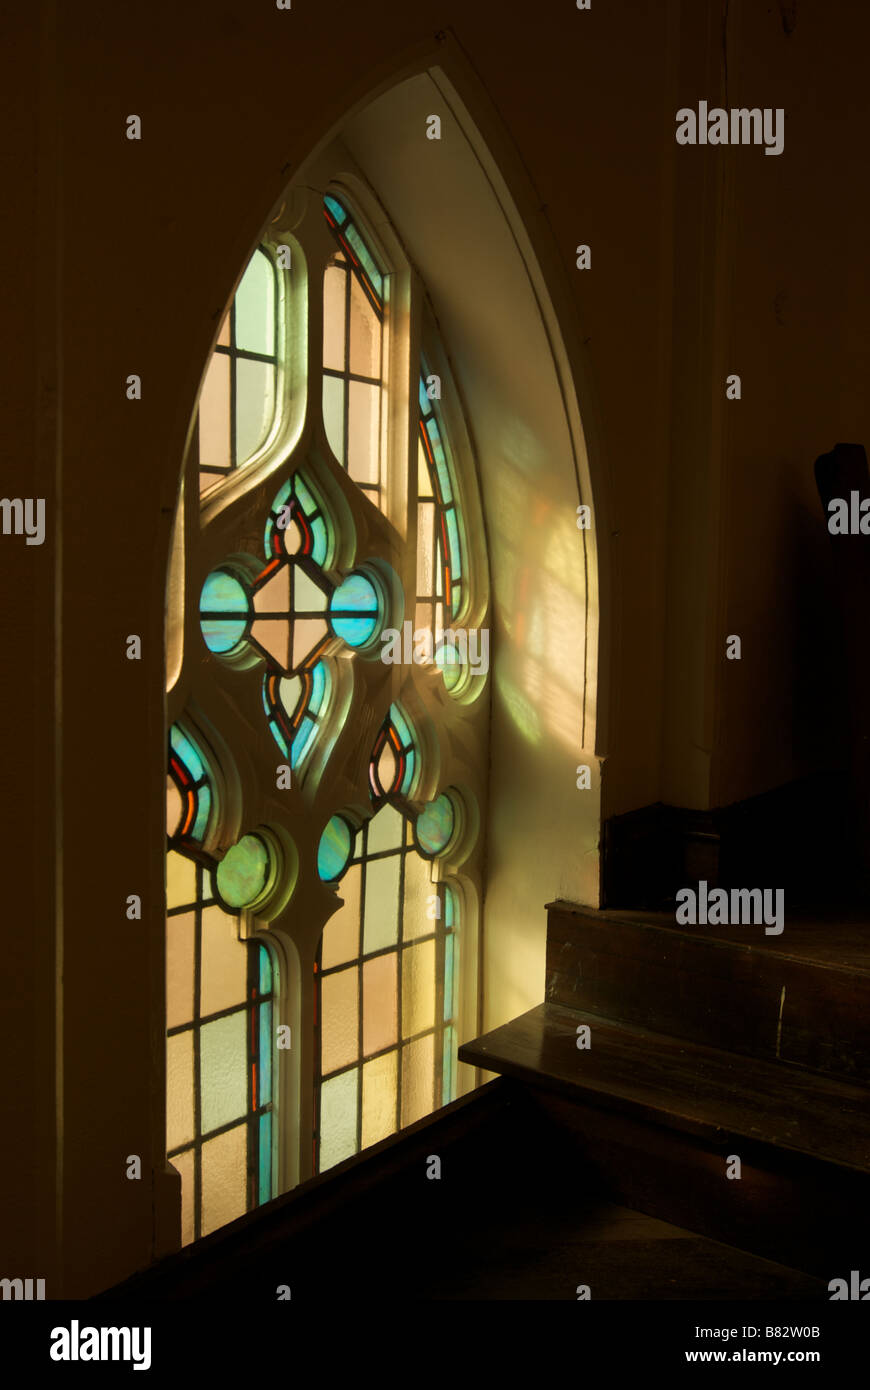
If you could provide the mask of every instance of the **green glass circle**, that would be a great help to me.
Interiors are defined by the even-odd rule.
[[[251,834],[245,836],[231,848],[217,866],[216,875],[216,886],[221,899],[230,907],[241,909],[251,906],[261,896],[268,883],[272,866],[272,857],[268,846],[259,836]]]
[[[439,797],[427,804],[417,818],[415,833],[418,846],[425,855],[433,856],[442,853],[452,838],[455,830],[456,820],[453,802],[446,793],[442,793]]]

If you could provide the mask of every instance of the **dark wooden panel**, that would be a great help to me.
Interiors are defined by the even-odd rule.
[[[816,1158],[837,1166],[834,1176],[848,1168],[870,1175],[870,1090],[832,1077],[745,1058],[550,1004],[544,1004],[459,1049],[461,1060],[558,1092],[574,1099],[720,1144],[744,1143],[759,1153],[774,1149]],[[592,1030],[590,1050],[576,1048],[577,1024],[588,1024]]]
[[[865,1267],[870,1238],[866,1176],[837,1169],[834,1181],[825,1165],[752,1148],[730,1137],[717,1145],[644,1122],[638,1118],[572,1102],[540,1090],[533,1096],[542,1113],[559,1126],[575,1153],[578,1173],[621,1203],[658,1218],[812,1274],[825,1281]],[[726,1158],[735,1152],[742,1158],[741,1179],[726,1178]]]
[[[857,918],[845,923],[788,919],[780,937],[766,936],[762,926],[677,928],[668,914],[620,914],[551,903],[548,918],[546,1000],[769,1061],[780,1061],[863,1081],[870,1079],[870,924]]]

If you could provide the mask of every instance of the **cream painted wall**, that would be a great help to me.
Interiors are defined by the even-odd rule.
[[[595,590],[590,614],[586,572],[596,569],[594,534],[577,529],[576,509],[581,501],[592,503],[582,431],[572,437],[558,365],[568,369],[564,344],[547,336],[559,329],[542,284],[515,205],[443,70],[409,79],[360,112],[344,129],[343,138],[378,193],[430,293],[465,405],[479,469],[492,584],[492,748],[483,939],[485,1024],[492,1027],[541,1001],[544,985],[545,903],[556,896],[597,903],[600,793],[596,758],[583,745],[587,650],[596,646]],[[595,774],[591,790],[577,790],[575,768],[589,762]],[[441,141],[425,139],[427,116],[441,116]],[[588,718],[587,746],[594,749],[594,724]]]

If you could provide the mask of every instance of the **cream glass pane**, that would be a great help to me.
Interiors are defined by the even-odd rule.
[[[392,744],[388,738],[383,746],[377,762],[377,773],[382,788],[387,789],[391,788],[396,777],[397,765],[395,752]]]
[[[202,1132],[208,1132],[244,1115],[247,1107],[247,1090],[246,1009],[239,1012],[203,1025],[200,1034],[201,1099]]]
[[[421,596],[428,596],[435,593],[434,557],[435,513],[435,504],[426,502],[418,505],[417,568],[417,593]]]
[[[431,935],[436,931],[437,918],[428,914],[437,911],[438,903],[430,904],[429,899],[436,895],[436,887],[431,881],[429,863],[416,853],[408,853],[405,862],[404,902],[403,912],[402,937],[405,941],[419,937]]]
[[[230,358],[226,354],[214,353],[208,368],[200,397],[199,412],[199,464],[215,467],[229,467],[231,462],[230,443]]]
[[[238,939],[238,919],[216,906],[204,909],[202,916],[201,995],[201,1014],[206,1016],[245,1002],[247,987],[247,946]]]
[[[240,467],[255,452],[265,438],[271,425],[274,411],[274,386],[275,370],[271,364],[243,359],[236,359],[236,462]]]
[[[358,1069],[354,1068],[347,1072],[323,1082],[321,1086],[320,1121],[320,1171],[324,1171],[357,1152],[356,1138],[358,1105]]]
[[[246,1126],[242,1124],[226,1133],[204,1143],[202,1149],[202,1234],[207,1234],[244,1214],[247,1207],[247,1145]]]
[[[402,1127],[407,1126],[431,1113],[434,1107],[434,1033],[403,1047],[402,1066]]]
[[[298,676],[290,676],[279,680],[279,694],[281,703],[286,712],[292,716],[295,712],[302,693],[302,682]]]
[[[321,1072],[325,1075],[358,1059],[358,1048],[359,970],[355,967],[324,976],[321,983]]]
[[[399,882],[400,857],[398,854],[389,858],[367,862],[364,907],[364,951],[368,953],[396,943],[398,934]]]
[[[355,482],[377,484],[379,477],[380,387],[350,380],[349,385],[348,429],[348,471]]]
[[[265,254],[257,250],[251,259],[237,290],[235,300],[235,327],[236,347],[245,350],[275,356],[275,333],[274,272]]]
[[[418,475],[417,479],[418,499],[432,498],[433,494],[426,453],[421,439],[418,443]]]
[[[193,911],[168,917],[166,925],[166,1002],[167,1028],[172,1028],[191,1021],[193,1016],[195,924],[195,915]]]
[[[326,926],[323,933],[321,953],[322,969],[328,969],[357,957],[359,949],[359,924],[361,873],[360,864],[350,866],[340,881],[339,894],[344,900],[344,904]]]
[[[295,569],[294,582],[294,612],[324,612],[328,601],[326,593],[307,575],[298,565]]]
[[[296,620],[292,626],[292,662],[293,668],[297,669],[304,663],[307,656],[317,648],[329,631],[325,619],[306,618]]]
[[[395,1132],[396,1122],[397,1052],[393,1051],[364,1064],[362,1085],[363,1093],[362,1144],[366,1146],[376,1143]]]
[[[176,834],[180,826],[184,809],[184,804],[178,788],[172,777],[167,774],[166,783],[166,825],[167,835],[171,837]]]
[[[400,812],[388,803],[381,808],[369,823],[367,844],[369,854],[398,848],[403,844],[404,819]]]
[[[340,378],[325,375],[323,379],[323,411],[324,425],[328,443],[339,463],[345,466],[344,429],[344,402],[345,382]]]
[[[427,629],[432,631],[433,615],[433,605],[430,603],[418,603],[415,608],[415,630]]]
[[[195,862],[174,851],[170,851],[167,856],[166,864],[167,884],[167,908],[173,908],[185,906],[195,903],[196,891]]]
[[[194,1080],[192,1031],[166,1038],[167,1086],[167,1146],[169,1150],[194,1139]]]
[[[345,344],[345,301],[346,269],[335,265],[329,265],[326,270],[324,278],[324,342],[323,367],[341,371],[345,370],[344,350]]]
[[[381,325],[356,276],[352,276],[350,302],[350,371],[358,375],[381,379]]]
[[[365,1055],[370,1055],[396,1043],[397,1039],[397,955],[393,951],[365,963],[363,967],[363,1050]]]
[[[189,1244],[194,1238],[194,1176],[193,1151],[189,1150],[175,1156],[170,1160],[172,1164],[179,1173],[181,1178],[182,1218],[182,1245]]]
[[[267,613],[288,613],[290,600],[289,581],[290,566],[285,564],[259,589],[255,593],[253,597],[253,605],[256,612]]]
[[[254,640],[271,655],[280,667],[285,670],[290,668],[289,649],[290,645],[291,625],[287,619],[256,619],[251,626],[251,634]]]
[[[434,1025],[435,1019],[435,943],[433,939],[407,948],[402,953],[402,1026],[403,1036],[410,1036]]]
[[[223,319],[217,340],[217,344],[228,347],[230,346],[230,314],[228,312]]]

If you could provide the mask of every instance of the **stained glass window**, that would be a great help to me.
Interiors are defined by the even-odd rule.
[[[224,909],[215,894],[212,873],[200,863],[172,849],[167,856],[166,986],[167,990],[167,1154],[181,1175],[183,1244],[204,1235],[274,1196],[275,1186],[273,1116],[273,1003],[276,993],[275,969],[268,947],[257,941],[240,941],[240,918]],[[249,878],[257,869],[244,852],[232,872]]]
[[[316,970],[317,1069],[316,1168],[321,1172],[417,1120],[453,1098],[458,966],[458,900],[452,886],[432,881],[431,866],[416,849],[411,820],[396,806],[386,801],[356,833],[350,850],[351,827],[339,817],[329,824],[329,854],[321,841],[320,873],[326,878],[337,877],[343,904],[323,932]]]
[[[184,612],[173,617],[188,639],[168,696],[170,732],[167,789],[167,1110],[170,1159],[182,1176],[184,1240],[188,1242],[267,1200],[297,1173],[303,1179],[432,1112],[475,1083],[456,1060],[457,1042],[477,1024],[475,915],[482,854],[467,815],[486,773],[485,706],[444,699],[444,686],[393,644],[396,631],[425,625],[435,638],[472,612],[485,615],[488,593],[477,527],[463,510],[476,485],[465,435],[455,447],[458,397],[442,365],[441,390],[453,396],[451,409],[426,391],[430,359],[442,361],[432,316],[383,214],[357,186],[351,196],[330,183],[328,193],[296,185],[244,271],[206,373],[185,485],[188,497],[258,462],[234,486],[203,497],[197,525],[189,507],[177,524],[183,532]],[[315,1018],[315,1085],[297,1086],[295,1066],[279,1077],[275,1027]],[[309,293],[323,294],[322,338],[288,360],[289,343],[303,344],[320,316],[310,312]],[[396,386],[419,347],[418,322],[427,346],[411,396]],[[301,254],[292,271],[279,272],[277,247],[297,237]],[[463,790],[444,785],[442,771],[462,756]],[[295,357],[317,365],[315,381],[291,377]],[[303,978],[289,976],[295,959],[307,961]]]
[[[200,493],[235,469],[243,466],[267,439],[275,416],[278,360],[278,303],[276,269],[268,251],[262,246],[257,249],[247,267],[222,325],[200,396],[198,425]]]
[[[324,216],[338,247],[324,274],[323,407],[323,416],[327,437],[335,458],[376,505],[381,505],[382,474],[381,463],[381,420],[383,363],[384,277],[364,234],[343,203],[334,196],[324,198]]]

